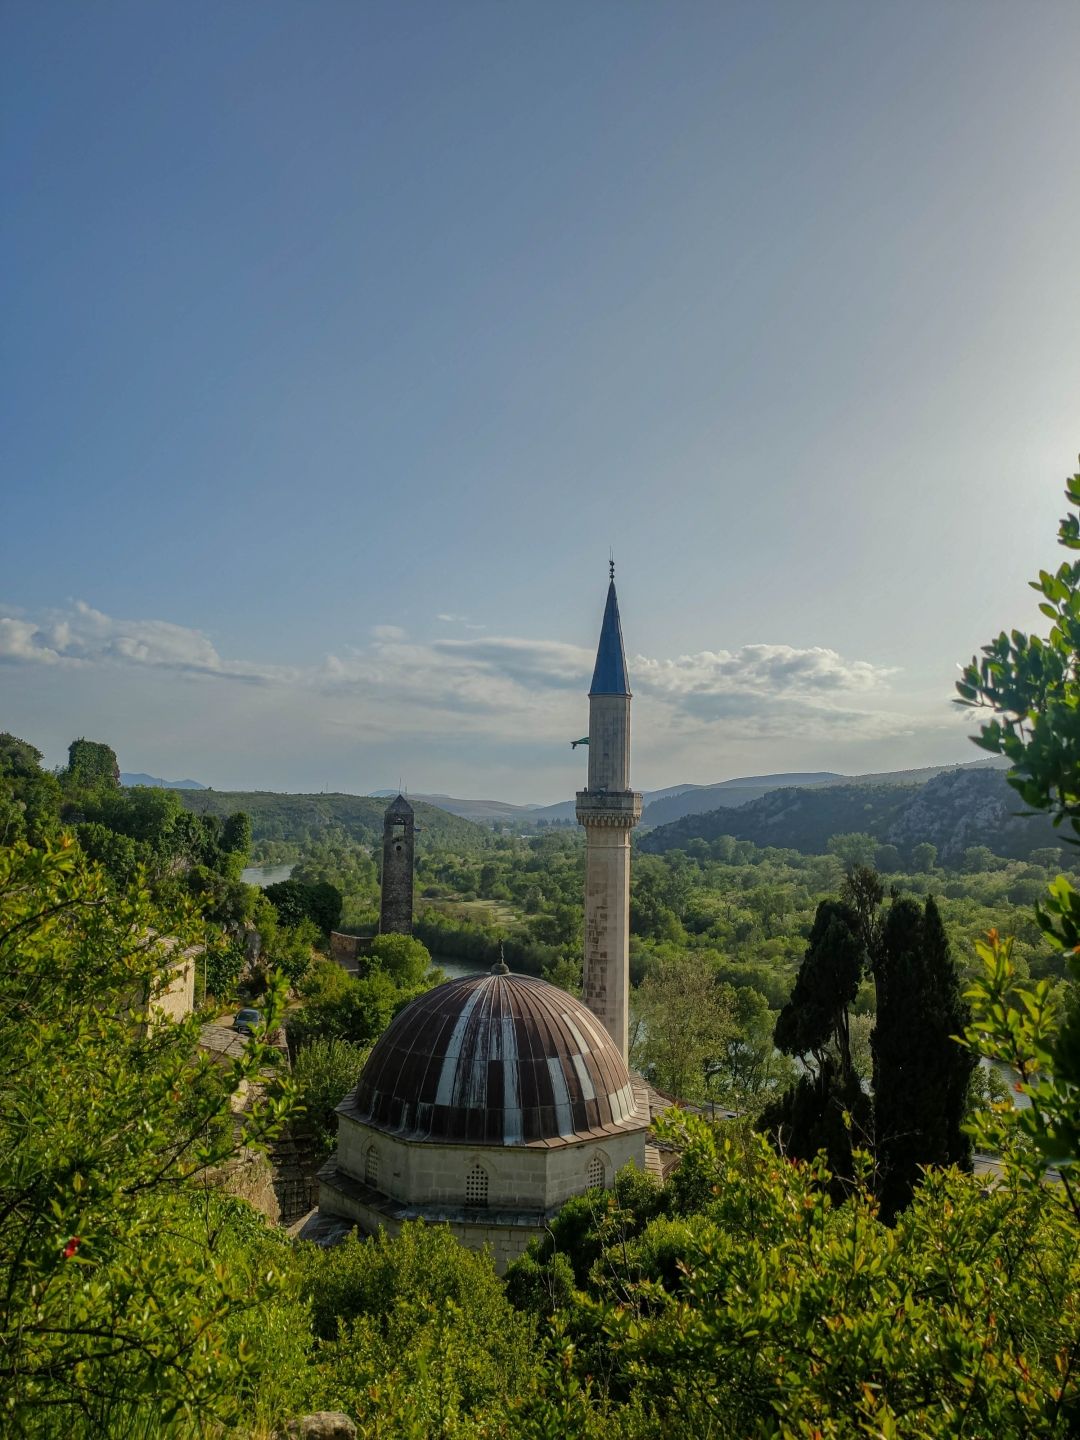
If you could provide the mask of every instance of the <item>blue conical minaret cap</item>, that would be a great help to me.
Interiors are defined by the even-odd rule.
[[[589,695],[609,694],[630,695],[618,604],[613,577],[609,585],[596,661]]]

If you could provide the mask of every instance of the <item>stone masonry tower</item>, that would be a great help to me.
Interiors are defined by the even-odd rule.
[[[612,562],[611,576],[590,695],[588,787],[576,795],[577,820],[586,828],[584,971],[584,1003],[606,1028],[626,1061],[628,1042],[630,842],[630,831],[640,820],[643,797],[630,789],[630,695]]]
[[[380,933],[412,934],[413,918],[413,881],[415,820],[412,806],[399,794],[385,811],[382,864]]]

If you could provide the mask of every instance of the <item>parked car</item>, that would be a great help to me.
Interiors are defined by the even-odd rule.
[[[239,1034],[248,1036],[252,1035],[254,1031],[262,1022],[261,1012],[256,1009],[246,1008],[239,1011],[235,1016],[232,1027]]]

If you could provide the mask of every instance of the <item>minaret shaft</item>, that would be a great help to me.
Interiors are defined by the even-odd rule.
[[[587,1007],[604,1026],[626,1060],[628,1052],[630,824],[614,826],[588,824],[585,884],[584,963],[583,998]]]
[[[590,698],[588,791],[593,792],[630,790],[630,695],[598,695]]]
[[[613,1038],[625,1061],[628,1049],[630,832],[641,816],[642,798],[630,789],[630,697],[614,582],[609,588],[590,700],[588,788],[577,795],[577,818],[586,830],[585,920],[584,931],[584,1002]]]

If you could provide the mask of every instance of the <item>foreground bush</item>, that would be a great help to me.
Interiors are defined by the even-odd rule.
[[[231,1099],[268,1058],[258,1043],[224,1070],[197,1050],[198,1021],[171,1024],[153,1010],[170,976],[170,956],[206,939],[191,912],[153,907],[138,881],[120,896],[70,841],[38,851],[21,844],[0,850],[0,1388],[5,1434],[131,1434],[147,1419],[185,1429],[242,1415],[258,1344],[274,1329],[275,1307],[289,1292],[287,1251],[246,1208],[210,1195],[198,1184],[201,1173],[225,1160],[236,1144]],[[245,1139],[255,1145],[281,1122],[286,1098],[252,1110]]]
[[[580,1387],[564,1419],[564,1433],[586,1435],[605,1413],[619,1434],[664,1437],[807,1435],[1068,1437],[1080,1426],[1080,1229],[1061,1186],[1040,1185],[1022,1165],[1008,1167],[999,1182],[988,1184],[954,1170],[930,1173],[894,1229],[880,1223],[867,1169],[847,1203],[833,1205],[823,1167],[780,1160],[759,1137],[714,1133],[699,1121],[672,1125],[669,1136],[685,1146],[681,1189],[691,1195],[703,1181],[709,1199],[685,1217],[658,1215],[639,1231],[632,1222],[593,1260],[588,1280],[556,1318],[566,1363]],[[536,1260],[526,1264],[528,1293],[537,1293]],[[610,1213],[598,1212],[601,1230]]]

